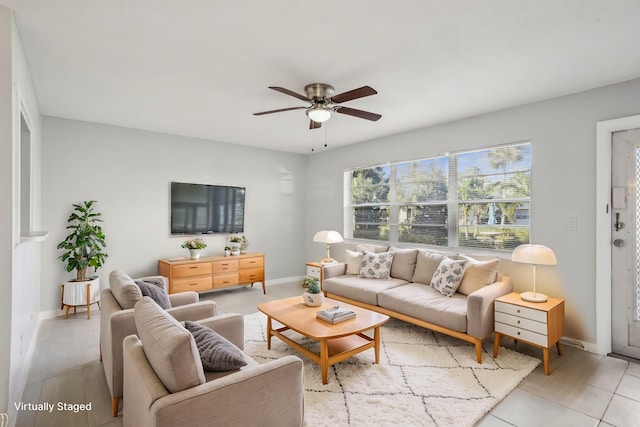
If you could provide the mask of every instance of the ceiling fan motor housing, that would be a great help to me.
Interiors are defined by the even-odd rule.
[[[305,92],[308,98],[312,99],[314,102],[323,101],[327,100],[333,96],[334,92],[333,86],[327,84],[321,83],[314,83],[305,86]]]

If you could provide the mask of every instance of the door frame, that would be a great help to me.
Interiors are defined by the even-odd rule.
[[[609,354],[612,350],[612,319],[611,241],[612,237],[611,220],[611,189],[612,133],[640,127],[640,115],[636,115],[596,123],[596,219],[595,223],[596,245],[596,262],[595,271],[596,287],[595,291],[596,305],[596,353],[601,354]]]

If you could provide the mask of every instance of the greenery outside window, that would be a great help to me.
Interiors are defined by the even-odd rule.
[[[428,158],[355,169],[346,171],[345,224],[345,235],[351,238],[384,241],[394,244],[399,242],[450,247],[466,247],[492,249],[512,249],[520,244],[529,242],[530,212],[531,151],[529,142],[466,152],[452,153]]]

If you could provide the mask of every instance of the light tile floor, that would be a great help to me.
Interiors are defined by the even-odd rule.
[[[564,345],[562,357],[552,350],[550,360],[551,376],[545,376],[541,365],[483,419],[478,423],[478,427],[589,426],[640,426],[640,364],[610,357],[598,355]],[[88,426],[122,426],[122,410],[116,419],[111,416],[110,397],[99,358],[99,311],[92,308],[92,319],[87,321],[86,312],[79,311],[67,319],[60,317],[42,322],[23,400],[29,403],[69,403],[92,402],[91,411],[75,413],[55,410],[51,413],[32,411],[21,411],[16,421],[17,427]],[[258,303],[302,294],[300,282],[269,286],[265,296],[259,286],[202,294],[201,299],[214,299],[222,311],[246,314],[255,312]],[[541,358],[541,350],[519,343],[516,350]],[[486,358],[491,356],[492,342],[485,344]],[[504,339],[502,345],[513,348],[511,340]]]

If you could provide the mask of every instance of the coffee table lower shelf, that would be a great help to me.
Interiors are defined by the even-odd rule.
[[[380,331],[379,327],[374,327],[374,337],[370,337],[363,333],[337,338],[319,340],[320,344],[320,354],[318,355],[282,333],[292,328],[284,327],[276,329],[272,329],[272,319],[268,316],[267,325],[267,347],[271,350],[271,337],[275,336],[314,362],[321,366],[322,380],[323,385],[328,383],[328,368],[333,365],[351,357],[370,348],[374,348],[375,354],[375,363],[379,365],[380,353]]]

